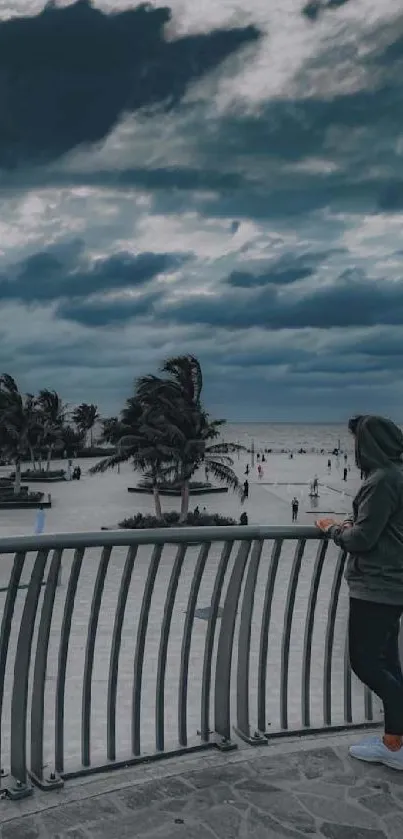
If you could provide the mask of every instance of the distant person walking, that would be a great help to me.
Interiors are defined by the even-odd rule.
[[[245,470],[245,474],[244,472],[245,475],[249,475],[249,470],[250,472],[249,465],[248,463]]]
[[[399,652],[400,623],[403,611],[403,433],[391,420],[377,416],[365,415],[351,419],[348,426],[355,439],[355,463],[364,475],[364,481],[353,501],[353,516],[341,523],[329,518],[317,520],[316,525],[347,553],[346,578],[349,589],[350,601],[348,635],[350,664],[355,675],[382,700],[384,712],[384,736],[365,737],[361,742],[350,747],[350,756],[365,762],[383,764],[392,769],[403,771],[403,677]]]
[[[344,467],[343,472],[343,480],[346,481],[347,481],[347,477],[348,471],[347,467]]]
[[[297,521],[299,507],[299,503],[298,499],[294,496],[292,500],[292,522]]]
[[[346,465],[347,463],[348,456],[346,452],[344,455],[344,461]]]
[[[247,499],[249,496],[249,483],[247,479],[244,481],[243,488],[243,501]]]
[[[318,478],[315,474],[312,486],[313,493],[316,497],[318,494]]]
[[[42,504],[41,504],[37,512],[35,524],[35,534],[40,536],[43,532],[45,527],[45,511]]]
[[[328,472],[330,475],[331,471],[331,461],[329,457],[327,464]]]
[[[261,465],[259,463],[258,468],[258,475],[259,479],[261,479],[263,475],[263,470]]]

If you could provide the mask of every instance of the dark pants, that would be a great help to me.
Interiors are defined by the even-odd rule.
[[[292,521],[293,521],[297,520],[298,510],[298,508],[292,508]]]
[[[349,651],[352,670],[362,682],[370,688],[384,702],[385,734],[403,735],[403,676],[400,663],[398,641],[400,629],[400,619],[403,613],[403,605],[387,605],[350,598],[349,631]]]

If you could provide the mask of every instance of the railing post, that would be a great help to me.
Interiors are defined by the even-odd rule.
[[[164,612],[161,627],[160,642],[158,656],[156,687],[155,722],[156,744],[156,750],[160,752],[164,752],[165,742],[165,718],[164,714],[165,700],[165,677],[169,636],[172,617],[178,585],[183,564],[186,555],[187,547],[186,543],[178,546],[178,547],[171,574],[164,606]]]
[[[36,648],[33,683],[31,710],[31,766],[30,777],[37,786],[44,790],[57,788],[63,786],[63,781],[53,771],[44,779],[43,743],[44,725],[44,702],[48,649],[54,603],[62,556],[62,549],[57,549],[54,553],[50,567],[45,588]]]
[[[284,618],[284,623],[281,650],[280,702],[280,722],[282,730],[288,730],[288,693],[289,671],[290,642],[296,594],[300,571],[306,544],[306,539],[300,539],[297,544],[290,576],[287,595]]]
[[[15,661],[12,699],[11,708],[11,775],[7,788],[8,796],[13,799],[17,799],[31,795],[33,790],[28,781],[26,759],[26,738],[28,691],[32,641],[39,598],[48,555],[48,551],[39,550],[35,560],[26,597],[19,631]]]
[[[307,609],[304,638],[301,695],[301,714],[303,726],[309,728],[311,720],[311,698],[310,694],[311,676],[312,642],[315,617],[319,588],[323,567],[329,542],[325,539],[320,541],[312,577]]]
[[[55,767],[57,772],[61,773],[64,768],[64,713],[66,676],[68,652],[70,637],[72,619],[78,582],[85,550],[82,546],[76,549],[70,573],[65,602],[60,638],[58,658],[58,665],[55,700]]]
[[[258,680],[258,730],[260,734],[264,734],[266,730],[266,695],[267,673],[268,642],[270,627],[272,607],[274,588],[276,580],[280,556],[282,551],[283,539],[277,539],[274,543],[271,556],[266,587],[263,609],[259,649]]]
[[[0,759],[1,753],[2,714],[4,695],[4,687],[9,644],[13,617],[18,588],[25,561],[25,553],[16,553],[9,581],[3,612],[0,635]],[[1,784],[2,771],[0,777]]]
[[[100,610],[106,575],[112,550],[112,546],[103,547],[94,588],[89,621],[85,657],[82,700],[81,750],[83,767],[90,766],[91,760],[91,744],[90,740],[91,714],[92,680],[96,637]]]
[[[201,707],[201,738],[203,742],[208,742],[210,737],[210,698],[212,671],[212,661],[216,627],[220,600],[226,572],[233,546],[233,540],[224,543],[216,576],[211,601],[210,612],[206,634],[203,665]]]
[[[325,726],[331,726],[332,714],[332,661],[334,637],[335,623],[340,591],[347,552],[340,550],[334,576],[331,592],[329,606],[325,640],[325,651],[323,681],[323,716]]]
[[[131,546],[128,551],[126,560],[121,580],[114,622],[110,658],[108,684],[107,709],[107,754],[108,760],[116,761],[116,709],[118,673],[122,631],[128,594],[138,547],[136,546]]]
[[[132,752],[135,757],[139,757],[141,753],[141,713],[142,683],[144,656],[150,609],[157,574],[161,559],[163,549],[163,545],[157,543],[154,547],[148,571],[142,602],[137,632],[136,646],[134,662],[134,676],[132,706]]]
[[[184,626],[181,651],[181,659],[178,696],[178,736],[180,747],[187,747],[187,702],[188,680],[189,663],[192,634],[197,599],[205,567],[209,554],[212,543],[208,542],[201,546],[189,594],[188,604]]]
[[[231,742],[230,696],[233,642],[238,605],[244,574],[251,546],[251,541],[243,541],[240,545],[234,564],[226,595],[221,623],[217,652],[216,666],[214,703],[215,707],[215,731],[221,738],[222,745],[227,748]]]
[[[251,632],[255,593],[264,540],[257,540],[253,546],[244,591],[242,606],[238,645],[237,682],[237,724],[235,731],[244,741],[251,745],[268,745],[267,738],[256,731],[251,737],[250,729],[249,708],[249,695],[250,681],[249,676]]]

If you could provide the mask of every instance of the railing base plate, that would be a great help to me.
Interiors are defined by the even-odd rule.
[[[8,798],[12,800],[19,800],[28,797],[32,795],[34,790],[32,785],[28,783],[24,784],[19,781],[10,775],[8,783],[4,785],[4,790]]]
[[[256,731],[253,735],[248,735],[243,732],[238,728],[234,726],[234,732],[241,740],[249,745],[254,746],[268,746],[268,740],[264,733]]]
[[[53,773],[45,777],[40,778],[30,771],[29,775],[31,780],[34,785],[43,791],[48,791],[62,788],[64,785],[64,781],[60,776],[55,773]]]
[[[225,738],[217,737],[214,741],[214,746],[218,749],[223,752],[235,751],[238,747],[237,743],[231,740]]]

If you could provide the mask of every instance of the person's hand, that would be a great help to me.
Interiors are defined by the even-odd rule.
[[[324,518],[315,521],[315,525],[324,532],[327,532],[330,528],[331,527],[338,524],[339,523],[335,520],[331,518]]]
[[[349,529],[349,528],[353,527],[353,522],[350,520],[346,520],[341,523],[342,530]]]

